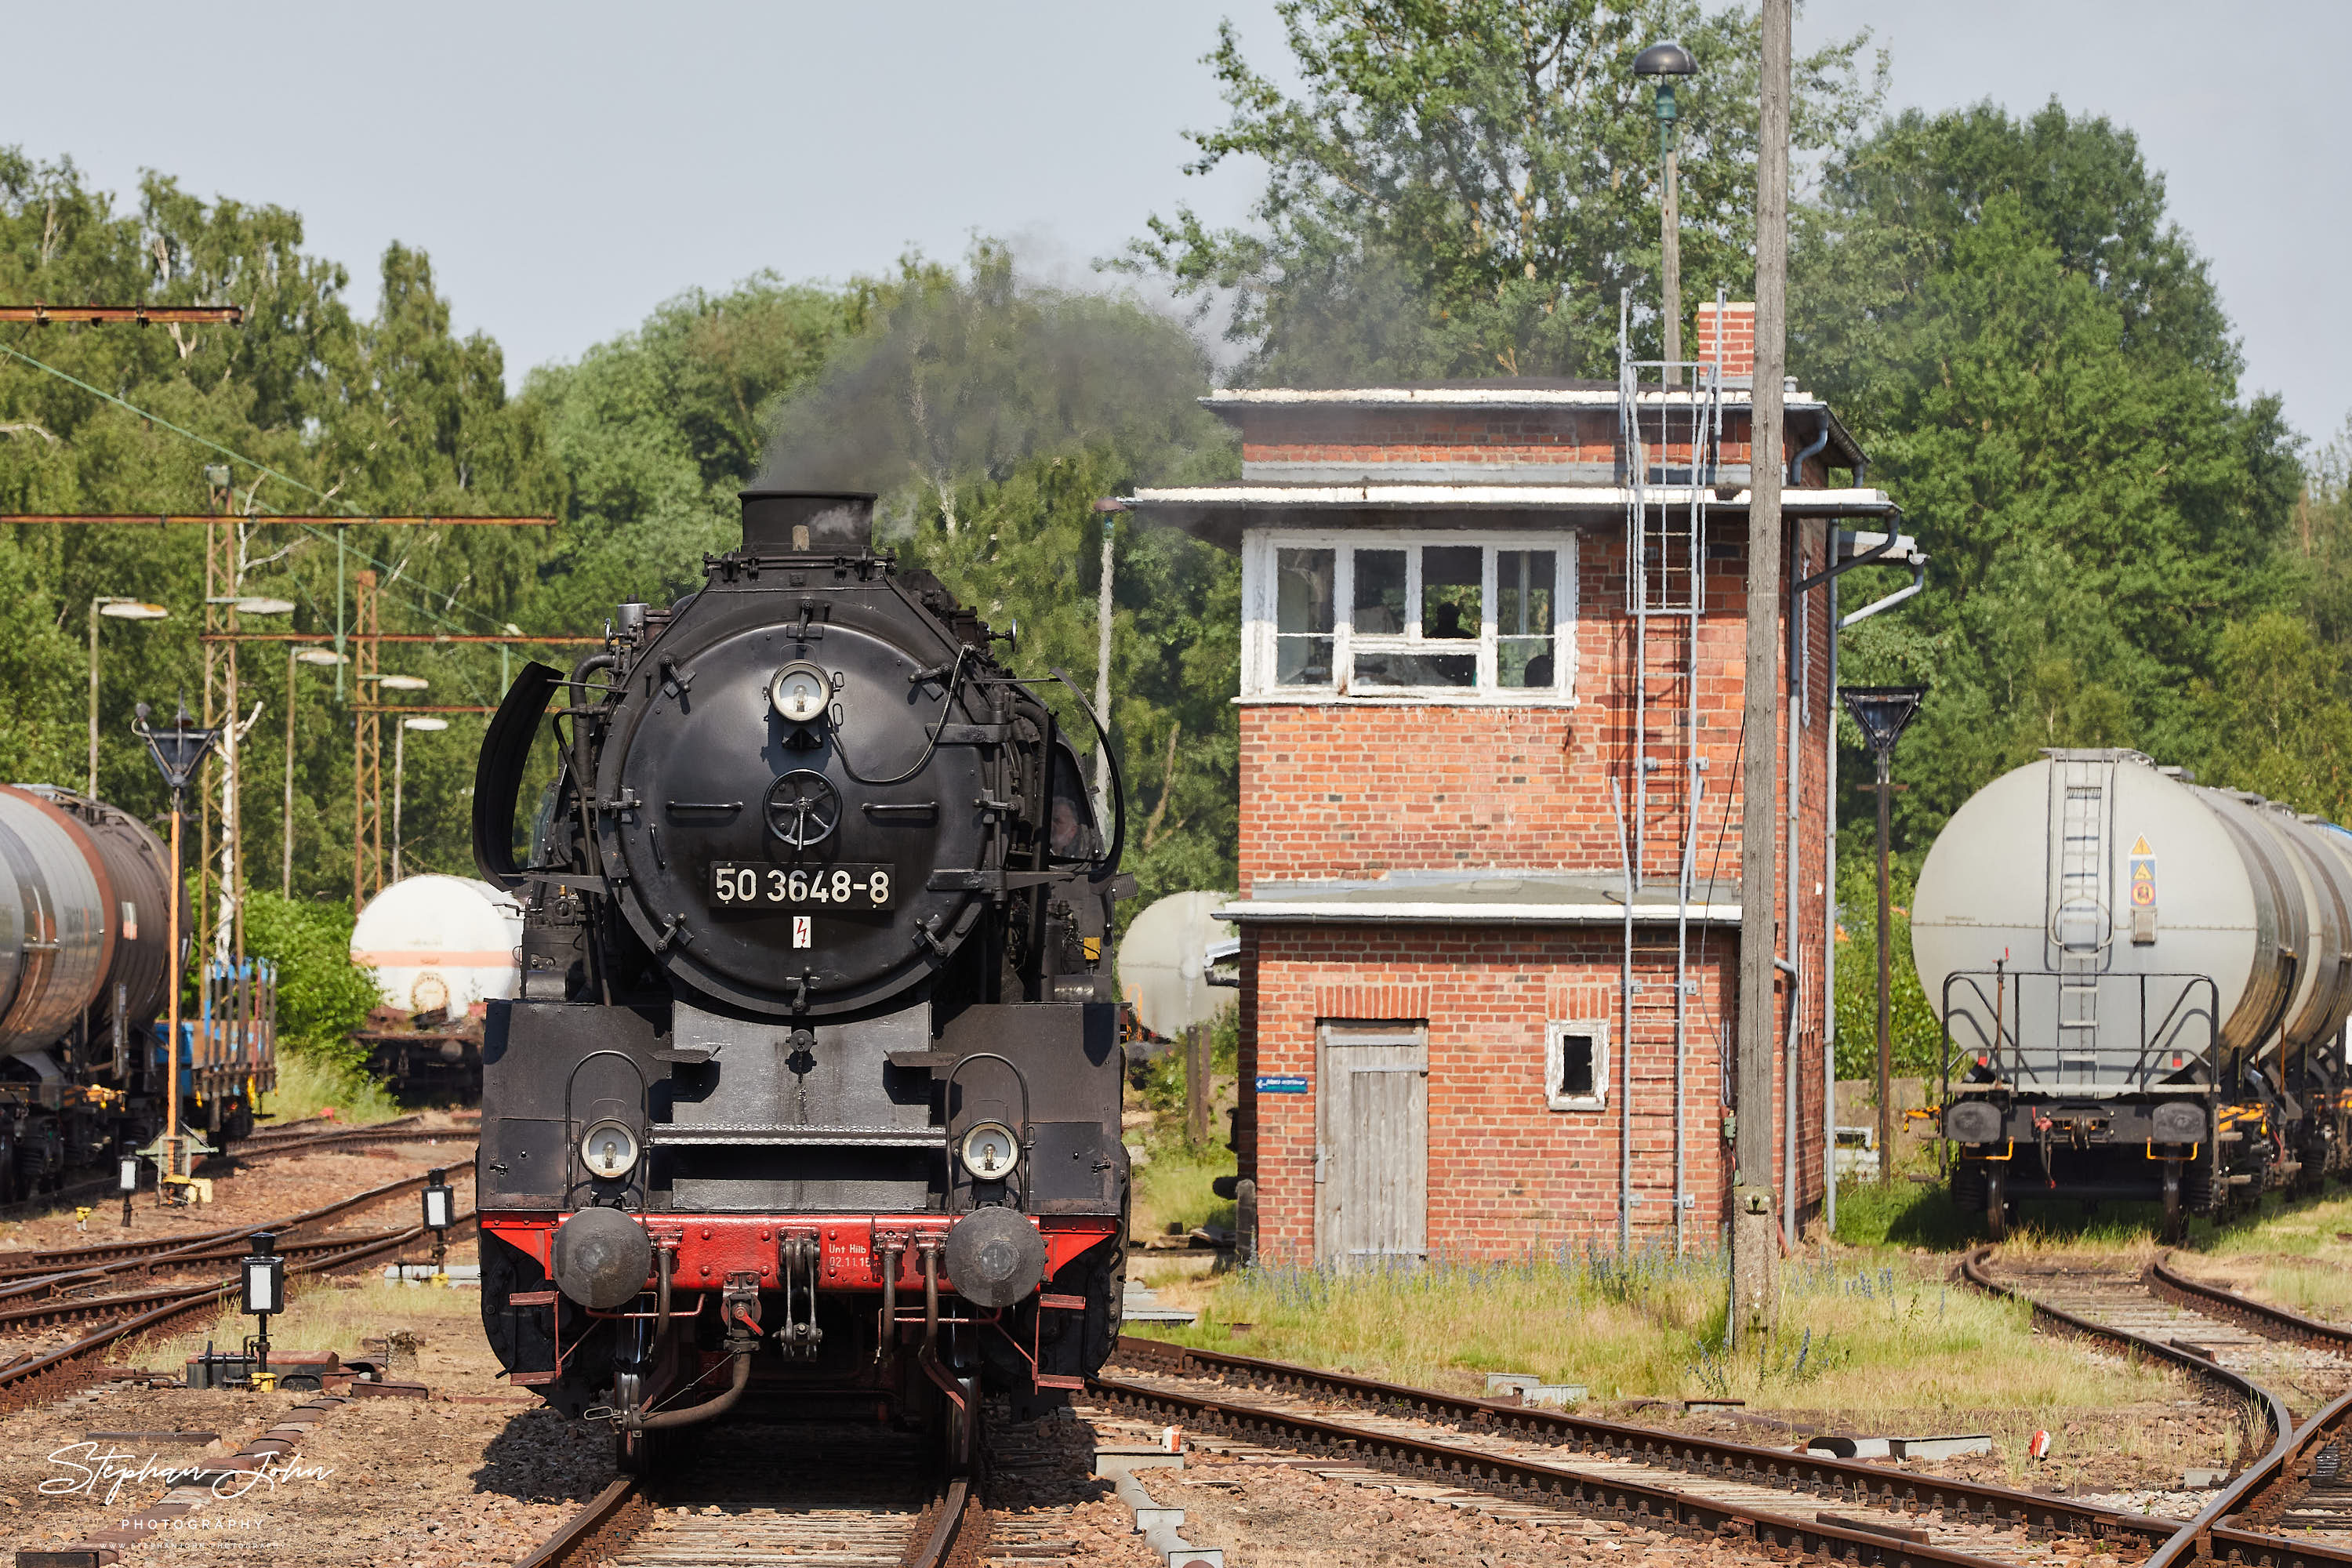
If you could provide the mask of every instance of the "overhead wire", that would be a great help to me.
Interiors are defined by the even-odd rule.
[[[354,523],[371,521],[368,515],[325,491],[85,381],[68,372],[48,364],[7,343],[0,342],[0,352],[225,457],[313,496],[351,516]],[[462,625],[432,609],[431,603],[401,596],[402,601],[437,625],[460,628]],[[447,606],[475,618],[478,623],[496,628],[507,625],[489,614],[457,603],[453,593],[446,601]],[[344,546],[368,564],[392,573],[400,569],[360,548]],[[310,524],[296,524],[304,532],[320,541],[332,543],[332,536]]]

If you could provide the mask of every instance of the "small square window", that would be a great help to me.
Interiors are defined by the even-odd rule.
[[[1546,1024],[1545,1073],[1548,1108],[1555,1110],[1596,1110],[1605,1107],[1608,1089],[1608,1026],[1604,1020],[1555,1020]]]

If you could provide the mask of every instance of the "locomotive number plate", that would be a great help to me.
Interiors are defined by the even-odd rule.
[[[870,910],[892,907],[896,879],[893,867],[875,864],[845,864],[801,868],[720,862],[712,868],[712,897],[720,906],[799,910],[820,907],[844,907]]]

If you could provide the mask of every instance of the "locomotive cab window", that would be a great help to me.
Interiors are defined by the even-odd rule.
[[[1250,608],[1243,685],[1244,700],[1564,703],[1573,700],[1573,537],[1549,533],[1479,541],[1456,532],[1373,532],[1341,540],[1263,531],[1251,536],[1244,552],[1244,593]]]
[[[1606,1021],[1595,1020],[1549,1021],[1546,1026],[1545,1068],[1548,1109],[1556,1110],[1597,1110],[1606,1107],[1608,1076],[1608,1037]]]
[[[1053,767],[1052,806],[1048,848],[1049,857],[1056,862],[1090,861],[1099,858],[1106,847],[1076,757],[1066,742],[1056,746]]]

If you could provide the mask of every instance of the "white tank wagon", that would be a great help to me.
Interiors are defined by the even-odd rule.
[[[516,953],[524,930],[520,909],[512,896],[478,879],[437,874],[411,876],[390,886],[364,907],[355,920],[351,949],[353,963],[373,968],[386,1005],[404,1014],[431,1017],[464,1016],[478,1003],[517,995]]]
[[[373,969],[384,1005],[354,1037],[368,1049],[368,1068],[402,1099],[436,1103],[478,1100],[482,1080],[483,1014],[488,1002],[515,998],[519,992],[516,955],[524,926],[515,897],[477,879],[428,874],[406,877],[370,901],[355,922],[352,948],[353,962]]]
[[[2206,787],[2130,750],[2053,751],[1980,789],[1947,823],[1921,871],[1911,920],[1915,963],[1945,1036],[1941,1133],[1953,1147],[1953,1194],[1999,1237],[2020,1196],[2160,1200],[2173,1238],[2194,1213],[2218,1214],[2274,1187],[2312,1184],[2346,1163],[2347,1087],[2343,1031],[2352,1008],[2352,834],[2255,795]]]

